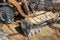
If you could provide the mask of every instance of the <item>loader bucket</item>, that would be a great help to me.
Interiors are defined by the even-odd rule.
[[[52,22],[53,18],[55,18],[57,16],[51,12],[45,12],[44,14],[36,15],[34,17],[23,19],[25,20],[22,20],[21,24],[21,28],[22,28],[25,35],[28,36],[34,35],[38,32],[40,32],[40,30],[44,27],[46,27],[44,26],[48,24],[48,22]],[[40,13],[40,12],[39,11],[39,13]]]
[[[47,23],[39,24],[38,25],[34,24],[30,24],[29,22],[23,21],[22,20],[21,26],[23,30],[25,36],[32,36],[36,34],[38,32],[40,32],[40,30],[43,26],[47,25]]]

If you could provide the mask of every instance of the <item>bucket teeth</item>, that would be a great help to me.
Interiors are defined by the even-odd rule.
[[[29,34],[29,36],[33,36],[37,34],[40,30],[36,29],[33,30],[33,28]]]
[[[35,35],[35,31],[31,31],[28,36],[34,36]]]
[[[35,34],[31,33],[27,36],[33,36]]]
[[[43,28],[33,29],[35,30],[31,29],[31,31],[30,31],[28,36],[35,36],[38,32],[43,31],[41,30],[45,27],[41,27]]]

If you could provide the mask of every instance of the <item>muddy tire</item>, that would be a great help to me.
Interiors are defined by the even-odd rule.
[[[13,22],[14,20],[14,14],[12,13],[14,13],[11,8],[6,6],[7,7],[1,7],[0,10],[0,20],[5,23],[8,24]]]

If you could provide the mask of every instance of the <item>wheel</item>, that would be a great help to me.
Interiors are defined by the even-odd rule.
[[[14,20],[14,14],[12,13],[14,13],[10,7],[6,6],[5,7],[1,7],[0,10],[0,20],[5,23],[7,24],[13,22]]]

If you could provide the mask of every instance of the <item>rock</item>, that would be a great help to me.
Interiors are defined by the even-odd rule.
[[[0,27],[0,40],[8,40],[8,34],[4,33],[2,29]]]

